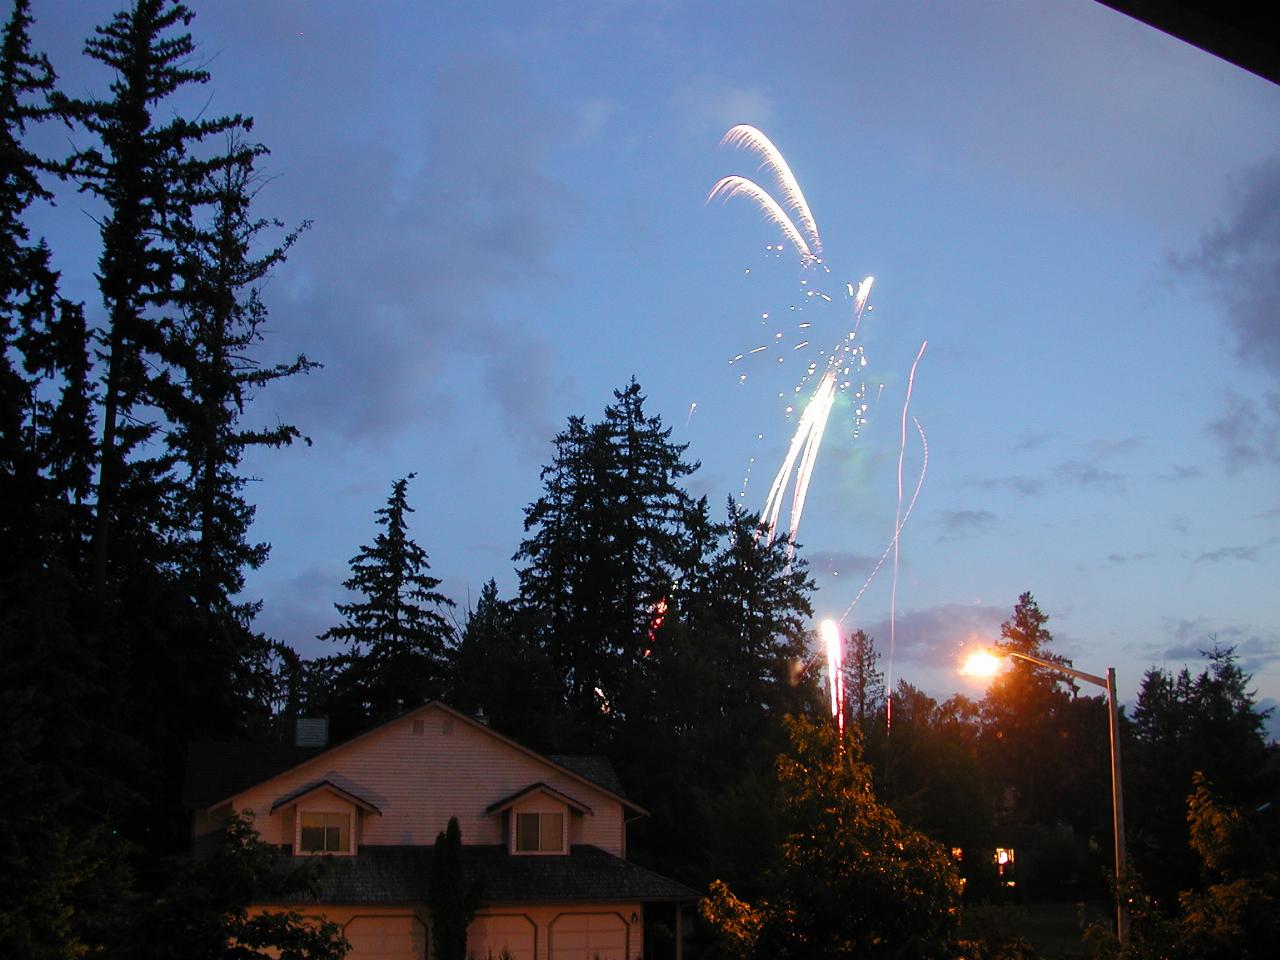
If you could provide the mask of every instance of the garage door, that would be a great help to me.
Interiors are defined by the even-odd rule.
[[[346,960],[425,960],[427,945],[426,929],[421,920],[411,915],[401,916],[357,916],[347,923],[343,931],[351,946]]]
[[[498,960],[504,956],[503,950],[514,960],[535,960],[535,926],[531,919],[522,915],[488,915],[477,917],[468,928],[467,952],[478,960]]]
[[[628,960],[627,926],[622,917],[615,913],[595,914],[562,914],[553,921],[550,930],[550,960]]]

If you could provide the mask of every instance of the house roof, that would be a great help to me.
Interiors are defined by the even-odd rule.
[[[538,792],[548,795],[566,804],[581,813],[589,814],[593,812],[589,806],[562,792],[555,789],[544,783],[537,782],[519,790],[489,805],[486,809],[486,813],[493,813],[506,809],[521,799],[533,793]]]
[[[627,797],[621,782],[608,758],[601,755],[575,755],[551,754],[545,758],[562,767],[623,798]]]
[[[289,805],[318,790],[325,789],[367,811],[381,815],[381,811],[376,805],[353,792],[339,786],[329,779],[322,779],[304,785],[282,796],[272,803],[271,809],[272,813],[284,806]]]
[[[701,896],[693,889],[589,845],[574,845],[569,855],[518,856],[510,854],[503,845],[462,846],[464,876],[469,884],[479,880],[483,904],[594,901],[691,901]],[[271,905],[332,904],[395,904],[424,902],[429,895],[433,848],[428,846],[363,846],[355,857],[324,857],[317,896],[298,894],[267,901]],[[304,861],[314,863],[314,857],[282,857],[282,865],[297,866]]]
[[[199,742],[190,745],[183,789],[184,802],[191,808],[206,808],[227,802],[243,791],[331,751],[349,747],[390,723],[400,722],[432,709],[437,709],[509,745],[515,749],[609,793],[638,814],[647,815],[648,811],[627,798],[607,758],[598,756],[543,755],[438,701],[429,702],[343,741],[324,747],[298,747],[290,745]]]

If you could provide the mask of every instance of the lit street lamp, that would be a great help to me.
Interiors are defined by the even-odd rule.
[[[1128,940],[1128,918],[1124,892],[1122,884],[1125,864],[1125,848],[1122,781],[1121,776],[1119,715],[1116,697],[1115,668],[1107,667],[1106,678],[1005,648],[994,648],[976,652],[970,655],[961,669],[962,674],[978,676],[991,676],[997,671],[999,664],[998,657],[1009,656],[1028,661],[1036,665],[1104,688],[1107,692],[1110,746],[1115,868],[1117,937],[1122,946]]]

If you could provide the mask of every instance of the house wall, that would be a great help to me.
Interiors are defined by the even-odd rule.
[[[465,844],[500,844],[505,841],[502,815],[486,813],[487,806],[539,781],[591,807],[592,814],[569,816],[570,843],[592,844],[618,856],[625,856],[623,806],[599,789],[555,768],[488,732],[437,708],[427,706],[233,798],[234,808],[253,813],[255,826],[267,843],[293,844],[294,826],[290,809],[270,813],[274,801],[299,788],[324,778],[377,806],[382,814],[365,814],[358,818],[361,845],[430,845],[451,817],[457,816]]]
[[[576,903],[500,906],[481,908],[468,931],[468,952],[480,960],[488,960],[490,950],[495,960],[505,945],[516,960],[580,960],[584,957],[602,960],[635,960],[643,955],[643,907],[640,903],[619,902],[615,903]],[[321,917],[340,924],[354,947],[346,960],[383,960],[423,956],[422,947],[429,943],[430,913],[421,905],[386,906],[336,905],[299,911],[309,916]],[[250,914],[258,914],[273,908],[254,907]]]

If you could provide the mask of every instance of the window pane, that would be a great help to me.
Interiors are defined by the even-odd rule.
[[[539,816],[535,813],[521,813],[517,815],[516,850],[522,852],[537,851],[539,847]]]
[[[323,815],[312,813],[301,813],[301,822],[300,849],[303,852],[321,852],[324,847]]]
[[[542,813],[540,817],[540,850],[545,851],[563,851],[563,813]]]
[[[327,816],[327,825],[332,835],[332,845],[326,848],[333,851],[346,852],[349,848],[349,839],[348,832],[350,820],[350,814],[332,814]]]

